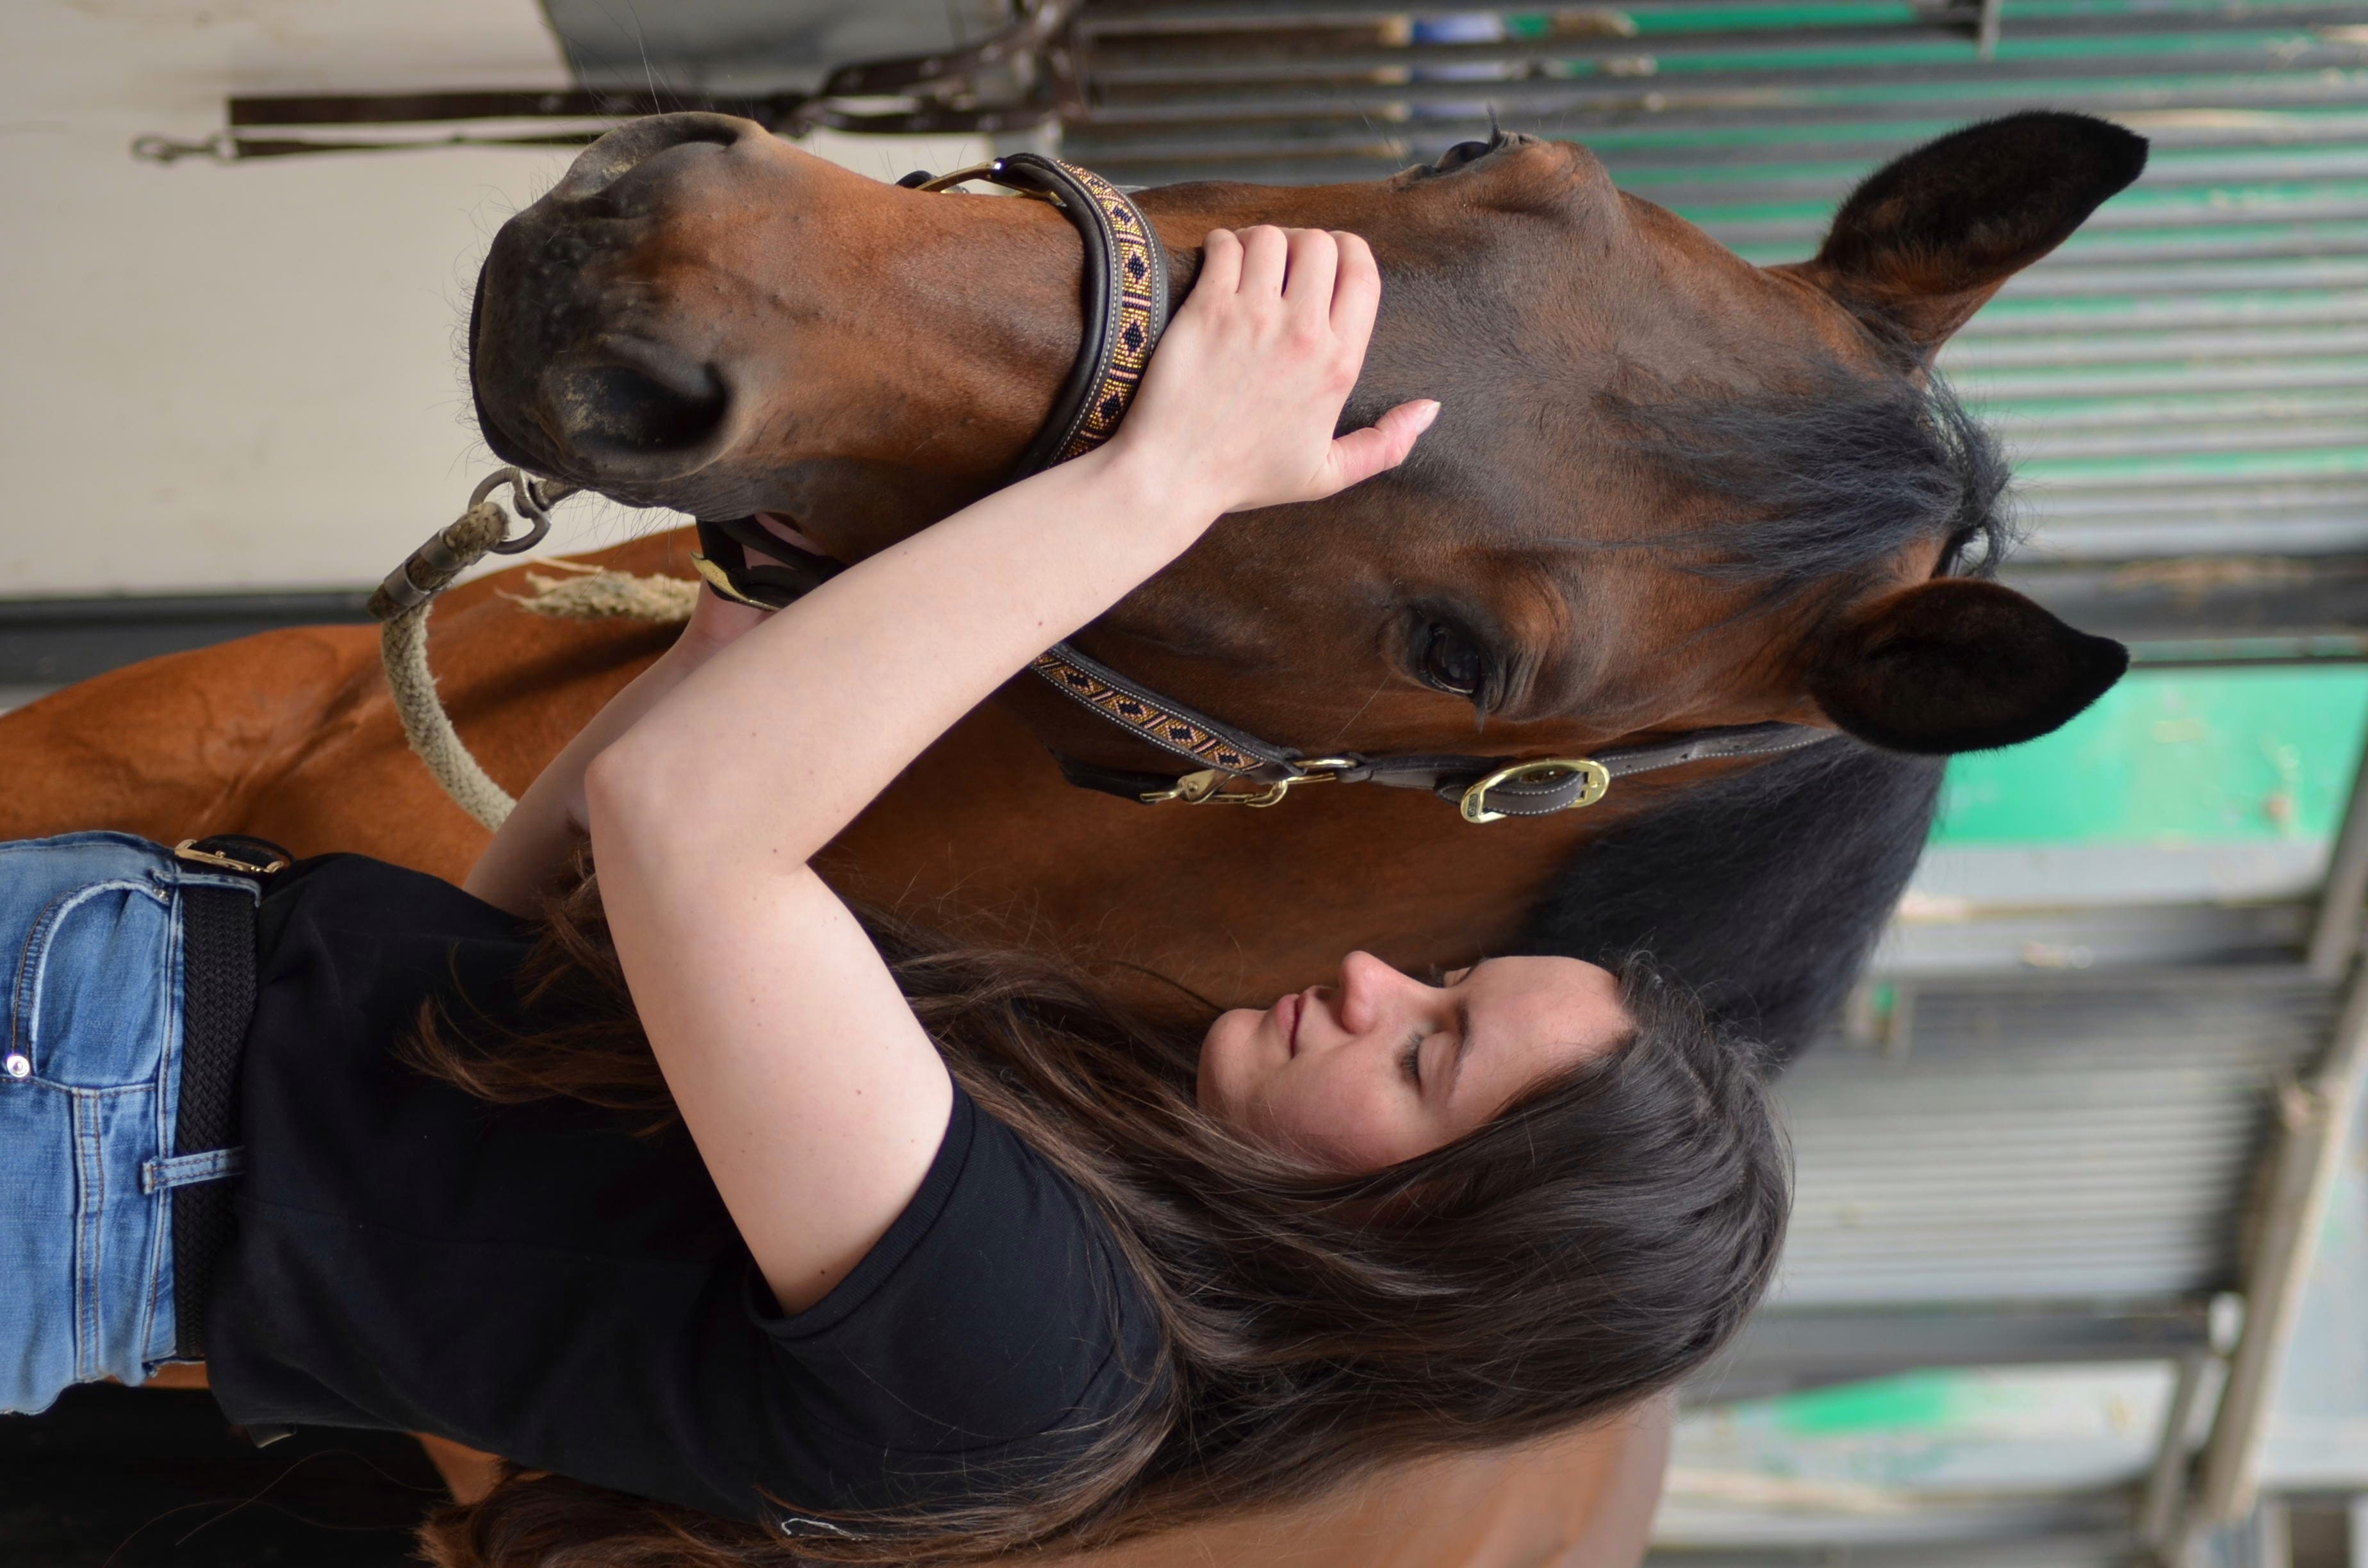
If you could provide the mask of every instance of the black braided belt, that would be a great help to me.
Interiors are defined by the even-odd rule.
[[[177,1158],[227,1150],[237,1142],[241,1058],[256,996],[256,892],[187,882],[180,889],[183,923],[183,1042],[173,1154]],[[216,1266],[230,1240],[233,1224],[229,1183],[210,1179],[171,1188],[177,1359],[199,1359],[204,1356],[206,1301]],[[237,835],[221,835],[182,843],[175,852],[183,861],[261,881],[286,865],[287,853],[261,840]]]

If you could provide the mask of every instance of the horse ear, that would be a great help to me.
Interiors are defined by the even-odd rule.
[[[2062,244],[2103,201],[2135,181],[2147,160],[2146,140],[2108,121],[2073,113],[2029,111],[1967,127],[1908,153],[1869,176],[1843,203],[1815,261],[1773,269],[1802,276],[1853,311],[1899,331],[1927,358],[2012,276]]]
[[[1893,592],[1844,619],[1811,667],[1808,692],[1843,731],[1889,751],[1938,755],[2011,745],[2049,733],[2078,714],[2116,682],[2128,667],[2128,651],[2118,642],[2080,632],[2021,594],[1990,582],[1941,578]]]

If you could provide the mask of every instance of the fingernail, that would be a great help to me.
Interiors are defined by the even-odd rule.
[[[1426,405],[1417,416],[1417,432],[1428,429],[1435,420],[1441,409],[1441,405],[1437,400],[1426,400]]]

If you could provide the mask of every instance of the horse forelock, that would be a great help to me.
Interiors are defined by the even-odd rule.
[[[1941,376],[1875,375],[1825,364],[1786,386],[1748,396],[1600,394],[1601,410],[1644,459],[1688,493],[1700,518],[1647,541],[1656,551],[1685,556],[1685,570],[1747,589],[1746,610],[1853,593],[1874,578],[1896,576],[1903,557],[1938,548],[1932,575],[1990,575],[2019,539],[2008,499],[2010,470],[1998,440],[1964,407]]]

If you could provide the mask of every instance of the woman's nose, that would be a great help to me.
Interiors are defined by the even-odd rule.
[[[1381,1026],[1427,988],[1373,955],[1357,949],[1345,956],[1340,968],[1341,1024],[1351,1035],[1363,1035]]]

